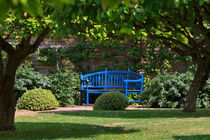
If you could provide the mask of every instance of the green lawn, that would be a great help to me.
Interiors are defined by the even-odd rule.
[[[182,113],[180,110],[146,110],[142,111],[92,111],[76,112],[66,113],[44,114],[39,114],[32,116],[22,116],[16,117],[16,126],[17,130],[15,132],[5,133],[0,133],[0,140],[35,139],[92,139],[107,140],[111,139],[130,140],[141,140],[145,139],[149,140],[152,139],[156,140],[160,139],[195,140],[210,140],[210,110],[198,110],[197,113],[189,114]]]

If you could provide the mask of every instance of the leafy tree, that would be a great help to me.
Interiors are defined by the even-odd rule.
[[[188,92],[188,94],[184,108],[184,112],[194,112],[196,105],[196,99],[198,94],[200,90],[202,90],[208,79],[210,72],[210,17],[209,13],[210,5],[210,0],[191,0],[187,1],[176,0],[170,1],[172,0],[148,0],[146,1],[140,1],[132,8],[127,8],[128,13],[120,13],[125,16],[127,20],[131,21],[132,26],[134,31],[138,33],[141,30],[145,31],[150,38],[157,40],[164,44],[179,54],[185,56],[191,56],[194,61],[197,65],[197,70],[194,79]],[[124,26],[125,28],[128,26]]]
[[[177,53],[183,56],[191,56],[193,60],[197,65],[197,70],[195,74],[194,79],[188,92],[188,94],[184,108],[184,112],[194,112],[196,105],[196,99],[199,92],[204,86],[210,74],[210,13],[210,0],[142,0],[122,1],[118,0],[114,1],[108,0],[103,0],[105,1],[104,5],[112,8],[105,11],[101,9],[99,4],[94,1],[89,1],[89,7],[83,7],[83,12],[86,11],[82,17],[76,17],[78,18],[71,17],[69,22],[65,22],[65,26],[61,26],[65,29],[72,25],[72,20],[76,23],[73,27],[77,24],[86,23],[87,26],[83,26],[73,31],[78,30],[78,34],[95,39],[99,37],[104,40],[112,39],[125,40],[131,40],[138,41],[145,37],[158,41]],[[65,6],[66,15],[65,13],[62,18],[70,17],[72,10]],[[94,14],[90,14],[92,8],[97,12]],[[75,5],[74,9],[79,8]],[[112,9],[118,5],[118,8]]]
[[[15,77],[16,71],[20,64],[26,59],[29,54],[34,53],[42,41],[47,35],[50,31],[49,23],[46,22],[49,20],[46,16],[40,19],[31,17],[24,16],[23,18],[19,18],[15,16],[13,11],[8,12],[8,17],[5,21],[1,23],[0,44],[0,131],[7,130],[15,130],[14,124],[14,120],[15,108],[16,104],[14,92],[13,93],[14,87]],[[14,38],[20,40],[16,45],[11,45],[8,40],[10,38]],[[37,36],[32,45],[31,43],[31,39],[33,36]],[[7,57],[2,57],[3,52],[7,54]]]
[[[0,24],[0,131],[10,131],[15,130],[14,120],[16,101],[14,93],[14,87],[15,77],[16,71],[20,64],[26,59],[28,55],[35,52],[43,40],[56,26],[56,21],[53,21],[52,19],[54,11],[56,11],[56,7],[62,6],[62,4],[67,2],[66,0],[56,1],[45,0],[45,1],[36,0],[26,1],[19,0],[11,1],[1,0],[0,11],[1,15]],[[13,44],[10,43],[10,39],[14,39],[17,41]],[[74,2],[72,0],[68,2]]]

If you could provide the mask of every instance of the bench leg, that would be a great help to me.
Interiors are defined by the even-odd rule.
[[[127,92],[128,89],[126,84],[125,93],[125,95],[128,99],[128,90]]]
[[[128,93],[126,88],[125,95],[128,99]]]
[[[86,106],[90,105],[89,104],[89,94],[87,90],[86,95]]]

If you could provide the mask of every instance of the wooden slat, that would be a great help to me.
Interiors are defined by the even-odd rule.
[[[96,76],[93,76],[93,86],[95,86],[95,78],[94,77]]]
[[[118,83],[119,78],[118,80],[118,74],[116,74],[116,86],[119,86]]]
[[[101,83],[101,78],[100,73],[98,77],[99,83],[98,81],[99,84],[99,88],[101,84],[100,81]]]
[[[104,86],[104,78],[103,80],[104,74],[102,74],[102,86]]]
[[[112,86],[113,78],[112,79],[112,74],[110,74],[110,88]]]
[[[122,79],[121,83],[122,81],[122,86],[123,86],[124,74],[122,72],[122,78],[121,81]]]

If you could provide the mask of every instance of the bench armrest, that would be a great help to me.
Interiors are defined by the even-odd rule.
[[[141,80],[143,79],[139,79],[135,80],[124,80],[125,83],[133,82],[134,83],[143,81]]]

